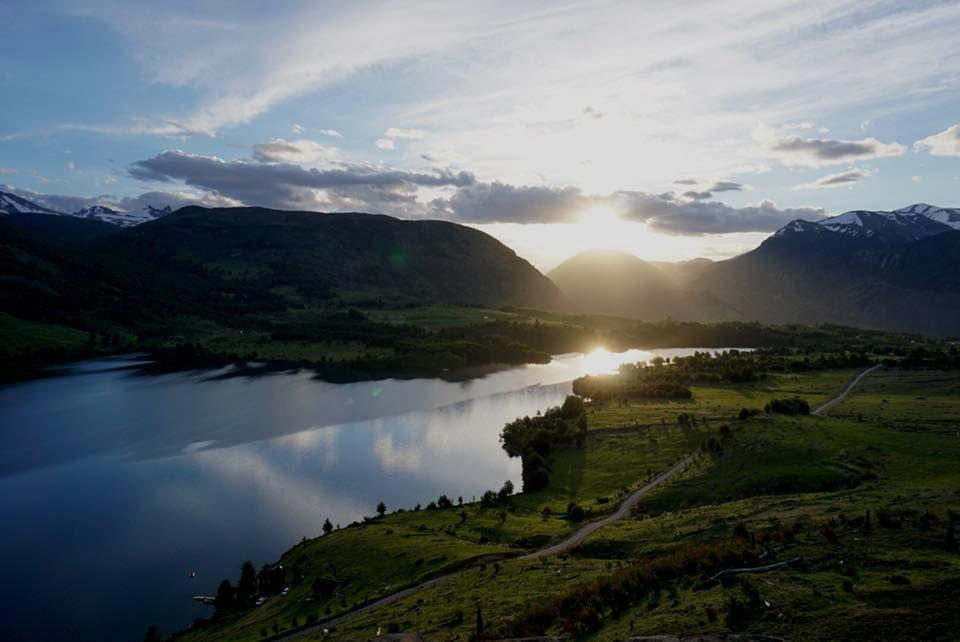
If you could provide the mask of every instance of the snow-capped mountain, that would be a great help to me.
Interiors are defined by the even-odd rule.
[[[162,208],[156,208],[148,205],[139,211],[118,211],[103,205],[95,205],[75,212],[71,216],[96,220],[122,227],[130,227],[159,218],[172,212],[170,205]]]
[[[11,193],[0,191],[0,214],[36,213],[43,214],[63,215],[63,213],[44,207]]]
[[[960,208],[942,208],[924,203],[919,203],[893,211],[896,214],[918,214],[939,222],[946,224],[955,229],[960,230]]]
[[[907,242],[914,241],[954,230],[960,230],[960,209],[942,208],[919,203],[891,211],[879,211],[857,210],[847,212],[840,215],[815,222],[796,220],[789,223],[778,231],[775,236],[782,237],[799,233],[835,233],[849,238],[888,242]]]
[[[171,206],[155,207],[147,204],[142,210],[128,211],[120,211],[101,204],[94,205],[69,213],[59,211],[42,206],[12,193],[0,191],[0,215],[7,214],[27,214],[31,213],[51,215],[68,216],[99,221],[122,227],[130,227],[168,215],[172,212]]]

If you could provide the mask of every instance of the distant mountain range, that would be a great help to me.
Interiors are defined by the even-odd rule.
[[[93,304],[73,300],[73,292],[101,292],[107,283],[114,304],[127,296],[145,298],[163,308],[175,309],[194,299],[187,295],[166,305],[171,283],[192,284],[189,291],[208,293],[193,303],[214,314],[215,301],[249,302],[259,314],[291,306],[309,307],[332,297],[344,297],[361,305],[405,305],[421,302],[522,306],[624,316],[647,320],[756,321],[767,323],[837,324],[960,336],[960,210],[919,204],[891,211],[853,211],[819,221],[793,220],[751,251],[724,261],[697,260],[680,263],[647,262],[624,252],[588,251],[569,259],[549,273],[549,279],[493,237],[472,228],[441,221],[404,221],[381,215],[275,211],[262,208],[209,209],[190,205],[171,214],[167,208],[134,214],[97,206],[66,215],[8,193],[0,193],[0,218],[11,248],[26,241],[32,249],[8,256],[0,289],[3,312],[19,301],[21,314],[62,306],[64,323],[72,310]],[[55,285],[44,278],[56,274]]]
[[[138,211],[119,211],[103,205],[95,205],[81,209],[71,213],[58,211],[38,204],[12,193],[0,191],[0,215],[9,214],[41,214],[73,217],[98,221],[121,227],[130,227],[162,217],[172,213],[172,208],[168,205],[160,208],[149,205]]]
[[[603,261],[594,253],[584,253],[567,261],[549,274],[581,311],[627,315],[645,319],[668,317],[693,320],[743,320],[769,323],[840,324],[920,332],[938,335],[960,335],[960,209],[941,208],[921,203],[893,211],[853,211],[816,222],[796,220],[785,225],[754,250],[725,261],[682,264],[655,264],[617,253],[608,253]]]

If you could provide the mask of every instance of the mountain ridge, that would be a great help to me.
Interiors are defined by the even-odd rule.
[[[0,191],[0,216],[14,214],[39,214],[69,217],[98,221],[121,227],[132,227],[168,215],[173,211],[171,206],[155,207],[148,204],[138,211],[121,211],[102,204],[96,204],[71,212],[65,212],[44,206],[11,192]]]

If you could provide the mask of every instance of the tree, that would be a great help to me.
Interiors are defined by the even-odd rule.
[[[378,515],[382,517],[385,514],[386,510],[386,506],[384,502],[380,501],[377,506],[376,509]]]
[[[504,502],[513,494],[514,490],[513,484],[511,480],[506,480],[498,493],[498,499],[500,502]]]
[[[217,591],[215,605],[217,612],[229,611],[234,606],[235,596],[234,588],[228,579],[223,579],[219,585]]]
[[[437,503],[437,508],[444,509],[451,508],[453,505],[452,501],[444,494],[439,496]]]
[[[546,460],[539,454],[535,452],[531,452],[522,458],[522,474],[523,488],[524,492],[532,492],[540,489],[546,486],[549,481],[549,469]]]
[[[585,410],[583,399],[580,397],[572,395],[568,395],[565,399],[561,408],[561,416],[565,419],[574,419],[584,414]]]
[[[333,526],[328,517],[324,522],[322,528],[325,535],[330,534],[333,530]]]
[[[252,562],[248,560],[243,563],[241,570],[241,575],[237,587],[237,594],[241,601],[245,601],[256,592],[256,571]]]
[[[161,638],[158,627],[155,625],[151,625],[147,630],[144,636],[144,642],[161,642],[162,638]]]

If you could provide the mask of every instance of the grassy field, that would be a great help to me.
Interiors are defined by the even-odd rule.
[[[51,324],[43,324],[19,319],[0,311],[0,354],[7,353],[15,354],[25,347],[42,348],[62,348],[68,350],[83,348],[88,339],[88,333],[74,329]]]
[[[591,408],[589,419],[589,430],[611,430],[636,425],[659,424],[664,425],[675,424],[678,414],[691,414],[700,419],[705,417],[712,421],[728,422],[735,417],[741,408],[761,410],[768,401],[774,398],[798,395],[815,405],[833,396],[847,384],[858,370],[821,370],[802,374],[781,374],[771,375],[758,383],[699,386],[690,386],[693,398],[676,400],[666,399],[629,399],[625,403],[611,402]]]
[[[539,492],[514,496],[506,506],[481,509],[478,504],[396,513],[299,544],[282,557],[285,566],[300,569],[308,579],[284,597],[270,597],[266,604],[186,634],[183,639],[264,639],[314,618],[322,620],[446,570],[465,568],[448,580],[338,625],[331,635],[312,633],[306,639],[368,639],[387,630],[417,631],[436,640],[468,640],[474,633],[478,607],[489,635],[513,631],[532,605],[554,604],[602,586],[624,569],[672,560],[681,552],[736,540],[749,549],[755,564],[799,560],[776,570],[709,581],[715,570],[687,572],[663,581],[615,612],[596,602],[584,605],[599,612],[599,620],[586,630],[558,617],[526,632],[598,640],[617,640],[634,635],[714,634],[741,631],[812,640],[857,639],[950,639],[960,622],[954,601],[960,596],[960,554],[949,550],[946,533],[952,512],[960,512],[959,373],[882,370],[867,377],[862,388],[823,417],[760,416],[741,421],[729,420],[741,407],[760,408],[770,397],[798,394],[815,404],[840,392],[856,371],[832,371],[773,377],[756,384],[694,387],[694,398],[685,404],[608,402],[590,407],[588,436],[583,450],[571,447],[554,452],[549,487]],[[530,562],[515,556],[555,541],[577,526],[564,516],[569,501],[585,508],[589,516],[612,511],[624,494],[713,436],[723,422],[733,427],[720,451],[702,455],[695,466],[642,500],[632,515],[596,532],[570,554]],[[694,412],[710,420],[693,426],[666,425],[636,430],[609,430],[648,419],[655,424],[666,413]],[[346,581],[343,594],[320,602],[305,602],[313,576],[335,576]]]

